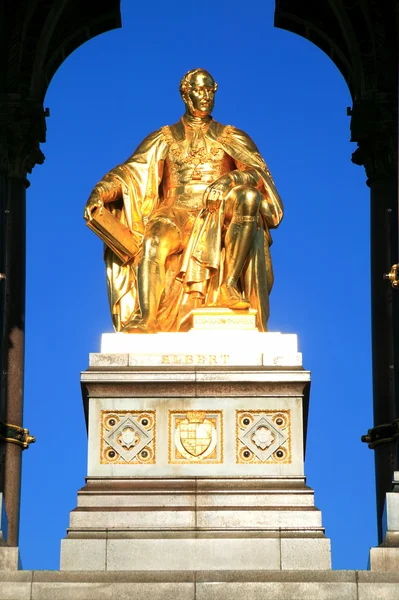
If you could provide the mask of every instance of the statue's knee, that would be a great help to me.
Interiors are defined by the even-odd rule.
[[[168,256],[173,239],[174,229],[167,223],[161,221],[150,224],[150,225],[146,230],[143,241],[143,257],[158,262],[163,260]]]
[[[240,186],[238,193],[238,200],[237,207],[238,211],[242,214],[249,215],[256,215],[259,210],[262,198],[261,194],[256,188],[244,186]]]
[[[162,255],[162,248],[164,244],[164,237],[162,232],[159,227],[154,226],[147,229],[143,241],[143,256],[150,259],[154,259]]]

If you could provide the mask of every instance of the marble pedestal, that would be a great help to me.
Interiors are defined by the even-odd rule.
[[[303,368],[295,336],[247,331],[243,332],[131,335],[112,334],[103,337],[102,353],[90,355],[90,366],[81,379],[88,429],[88,475],[86,485],[78,492],[78,506],[71,513],[69,530],[61,548],[61,570],[131,571],[266,570],[331,569],[330,543],[324,534],[320,511],[314,506],[313,491],[305,485],[304,457],[310,376]]]
[[[374,571],[393,572],[399,572],[399,471],[395,471],[392,485],[392,491],[386,494],[385,511],[384,509],[383,533],[384,537],[381,545],[370,549],[370,570]]]
[[[13,571],[21,568],[19,552],[19,548],[14,546],[9,546],[7,542],[8,534],[8,522],[3,493],[0,493],[0,571]]]

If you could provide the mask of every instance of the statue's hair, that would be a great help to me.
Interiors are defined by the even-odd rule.
[[[183,96],[189,92],[192,86],[191,81],[192,76],[200,72],[207,74],[214,82],[213,88],[215,93],[219,85],[215,81],[211,74],[206,70],[202,68],[197,68],[189,71],[184,75],[180,82],[179,90],[181,95]]]

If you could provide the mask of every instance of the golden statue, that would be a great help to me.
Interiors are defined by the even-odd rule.
[[[217,85],[212,76],[205,69],[193,69],[181,79],[180,91],[186,110],[179,122],[151,133],[125,162],[112,169],[94,188],[85,207],[84,217],[89,223],[95,212],[109,211],[136,241],[137,252],[125,261],[106,245],[105,258],[109,299],[115,331],[134,332],[183,331],[187,329],[191,310],[203,306],[223,307],[244,311],[250,308],[257,310],[257,325],[259,330],[266,331],[269,312],[269,295],[274,280],[269,248],[272,242],[269,230],[278,226],[283,216],[282,203],[270,173],[255,144],[243,131],[217,122],[211,117]]]

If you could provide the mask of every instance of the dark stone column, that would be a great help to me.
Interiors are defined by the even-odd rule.
[[[4,328],[3,346],[2,384],[5,401],[2,410],[2,421],[22,428],[24,369],[24,327],[25,305],[25,184],[23,180],[2,176],[1,194],[2,228],[4,255],[2,259],[6,278],[3,282]],[[18,537],[22,446],[8,441],[5,445],[4,480],[4,495],[9,525],[8,540],[11,545],[18,545]]]
[[[0,293],[2,339],[1,356],[1,389],[0,418],[4,432],[4,423],[18,428],[23,426],[24,347],[25,319],[25,281],[26,199],[27,175],[36,163],[43,163],[44,157],[39,149],[39,141],[45,140],[44,111],[40,103],[24,100],[17,95],[0,96],[1,117],[0,128],[0,263],[0,271],[2,275]],[[19,517],[21,478],[21,456],[26,435],[17,431],[7,432],[3,437],[14,438],[14,442],[2,440],[0,476],[1,490],[4,494],[9,525],[8,532],[8,544],[18,546]]]
[[[393,471],[399,470],[399,455],[397,441],[393,437],[395,426],[394,421],[399,418],[399,289],[393,289],[389,280],[384,277],[398,261],[398,180],[397,157],[397,116],[396,97],[386,94],[376,94],[355,101],[352,113],[352,140],[358,142],[359,147],[352,158],[355,163],[365,166],[370,190],[371,268],[371,298],[374,426],[363,439],[375,452],[377,512],[379,541],[382,542],[382,519],[386,493],[392,490]]]
[[[374,428],[386,424],[388,435],[381,429],[382,439],[390,437],[390,429],[392,422],[399,418],[398,382],[399,368],[399,338],[398,334],[399,316],[399,291],[392,288],[388,280],[383,280],[383,275],[389,272],[392,265],[398,261],[397,208],[397,182],[393,176],[384,180],[377,180],[371,183],[371,282],[372,336],[374,414]],[[399,470],[399,459],[397,441],[387,441],[374,446],[375,458],[377,509],[379,541],[382,542],[382,519],[386,493],[391,491],[393,471]]]

